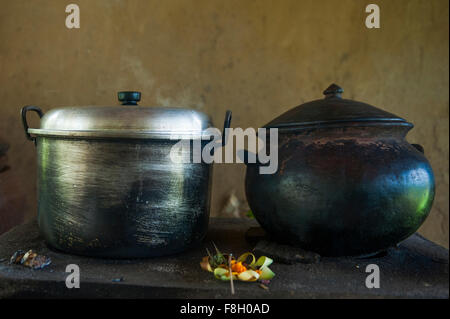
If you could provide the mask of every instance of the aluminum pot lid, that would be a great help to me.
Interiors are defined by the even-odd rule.
[[[41,125],[39,129],[28,129],[28,132],[37,135],[42,135],[76,137],[90,137],[157,138],[193,138],[201,136],[207,128],[212,126],[209,116],[204,113],[192,109],[165,107],[143,107],[137,105],[141,97],[140,92],[127,92],[118,92],[118,97],[122,105],[118,106],[100,106],[66,107],[51,110],[44,115],[41,120]]]
[[[323,92],[325,99],[311,101],[296,107],[286,112],[265,125],[266,128],[286,128],[290,129],[331,125],[334,126],[344,125],[350,123],[365,123],[369,125],[380,124],[413,126],[412,124],[394,114],[385,111],[365,103],[342,98],[343,89],[336,84],[332,84]]]

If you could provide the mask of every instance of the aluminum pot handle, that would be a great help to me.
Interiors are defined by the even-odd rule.
[[[231,127],[230,126],[232,117],[232,111],[228,110],[226,112],[223,129],[222,136],[222,146],[225,146],[227,143],[228,134],[226,134],[226,129]]]
[[[21,115],[26,137],[28,140],[36,142],[35,141],[35,137],[31,136],[28,132],[28,128],[29,128],[26,117],[26,115],[28,111],[32,111],[36,112],[39,116],[41,118],[42,118],[44,114],[42,110],[39,107],[35,106],[24,106],[21,110]]]

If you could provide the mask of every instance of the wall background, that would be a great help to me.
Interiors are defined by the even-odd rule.
[[[8,159],[10,169],[0,174],[0,222],[7,229],[7,214],[17,223],[36,214],[35,178],[36,158],[33,145],[25,139],[18,112],[23,105],[34,104],[48,110],[57,106],[80,105],[117,105],[116,92],[120,90],[138,90],[143,92],[142,105],[182,106],[195,108],[210,114],[217,126],[221,127],[226,108],[234,111],[233,127],[259,127],[278,115],[298,104],[321,97],[323,90],[334,81],[343,87],[345,97],[364,101],[406,118],[417,126],[408,135],[409,141],[422,144],[436,173],[437,193],[432,213],[420,230],[425,236],[448,247],[449,207],[449,50],[448,0],[377,0],[371,1],[349,0],[277,0],[170,0],[160,1],[138,0],[44,0],[38,1],[0,0],[0,139],[10,144]],[[216,165],[213,189],[213,214],[217,215],[232,191],[240,201],[245,201],[243,186],[245,168],[242,164],[228,165]],[[65,28],[65,7],[70,3],[79,4],[81,12],[81,29],[71,30]],[[375,3],[381,7],[381,29],[365,29],[365,5]],[[32,119],[33,126],[37,126],[39,121]]]

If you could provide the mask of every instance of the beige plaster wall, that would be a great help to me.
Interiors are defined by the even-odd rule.
[[[1,174],[1,187],[9,197],[2,200],[15,203],[7,212],[28,218],[36,213],[35,180],[36,158],[33,145],[25,139],[19,117],[20,106],[33,103],[46,110],[63,105],[115,105],[117,90],[138,90],[143,92],[142,105],[182,106],[195,108],[210,114],[217,125],[221,127],[226,108],[234,111],[233,127],[259,127],[281,113],[303,102],[321,97],[321,92],[333,81],[345,88],[344,96],[368,102],[410,120],[416,125],[409,135],[409,141],[422,144],[436,173],[437,195],[431,215],[420,230],[424,235],[448,247],[449,185],[449,101],[448,0],[328,0],[324,1],[312,0],[156,0],[42,0],[38,1],[0,0],[0,138],[10,144],[9,157],[10,170]],[[222,165],[215,166],[213,214],[217,214],[233,189],[238,199],[245,200],[243,191],[244,165]],[[381,29],[367,29],[364,24],[367,3],[377,3],[381,9]],[[81,28],[70,30],[65,27],[65,5],[77,3],[81,10]]]

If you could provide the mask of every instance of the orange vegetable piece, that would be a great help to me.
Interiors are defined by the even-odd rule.
[[[232,263],[232,271],[234,271],[238,273],[240,273],[245,271],[248,269],[241,263],[243,262],[239,262],[235,263]]]

